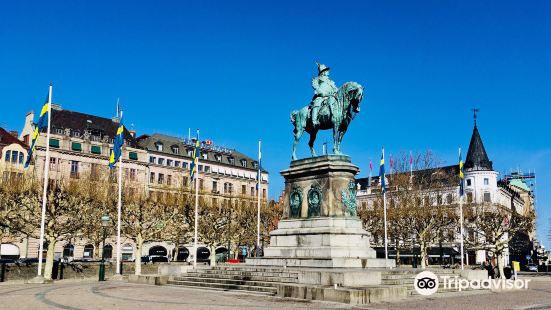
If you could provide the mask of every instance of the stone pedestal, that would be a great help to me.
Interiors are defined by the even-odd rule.
[[[363,229],[361,221],[357,216],[356,207],[356,193],[355,176],[360,170],[350,162],[350,157],[330,155],[292,161],[290,168],[281,172],[285,179],[285,206],[282,220],[278,223],[278,228],[270,233],[270,246],[264,250],[264,257],[248,259],[246,264],[260,266],[315,267],[326,268],[337,268],[354,267],[358,268],[375,267],[394,267],[394,261],[375,258],[376,254],[369,244],[370,234]]]

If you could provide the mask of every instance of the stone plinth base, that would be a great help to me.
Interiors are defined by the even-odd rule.
[[[47,279],[42,276],[37,276],[27,281],[27,283],[32,284],[49,284],[53,283],[53,280],[51,279]]]
[[[270,246],[266,248],[262,258],[250,258],[246,260],[247,265],[260,266],[314,267],[319,268],[356,268],[395,267],[394,260],[375,259],[376,253],[369,245],[369,233],[362,228],[361,220],[353,217],[318,217],[314,218],[280,220],[278,228],[270,233],[271,237]]]

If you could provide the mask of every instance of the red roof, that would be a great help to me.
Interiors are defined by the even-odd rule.
[[[12,135],[11,133],[0,127],[0,145],[10,145],[15,143],[20,145],[24,148],[28,148],[28,146],[23,142],[17,138]]]

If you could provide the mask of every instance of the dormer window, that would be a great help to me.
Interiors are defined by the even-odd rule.
[[[258,163],[257,162],[253,162],[252,164],[255,169],[258,168]]]
[[[235,159],[232,157],[228,157],[228,160],[231,165],[234,165],[235,163]]]
[[[247,167],[247,161],[244,159],[243,158],[240,162],[242,167]]]
[[[192,157],[193,155],[193,150],[192,149],[188,149],[187,152],[187,156]]]
[[[203,160],[207,160],[208,158],[208,153],[203,153],[202,152],[201,157]]]
[[[157,151],[162,152],[163,150],[163,144],[160,142],[156,142],[155,145]]]
[[[176,155],[179,155],[179,147],[176,145],[174,145],[170,148],[172,149],[172,153]]]

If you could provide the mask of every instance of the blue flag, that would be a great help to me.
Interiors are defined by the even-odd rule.
[[[382,150],[382,154],[380,164],[380,170],[379,174],[380,180],[381,192],[383,193],[386,191],[385,176],[384,150],[384,147]]]
[[[122,146],[124,143],[124,126],[121,118],[116,134],[114,141],[114,146],[109,158],[109,168],[112,169],[121,156],[121,150]]]
[[[32,154],[34,153],[36,147],[36,143],[40,132],[48,127],[48,118],[49,102],[49,98],[50,94],[48,93],[45,104],[43,105],[38,122],[35,125],[32,141],[28,153],[27,159],[24,166],[25,169],[28,168],[32,158]]]
[[[199,134],[199,130],[197,130],[197,136],[195,142],[195,148],[193,152],[193,159],[190,165],[190,184],[194,179],[196,175],[198,163],[198,161],[200,154],[200,147]]]

